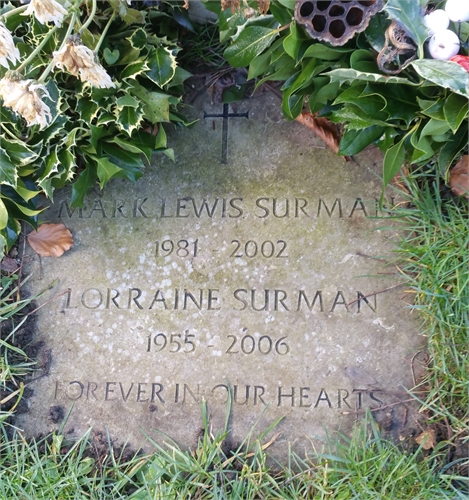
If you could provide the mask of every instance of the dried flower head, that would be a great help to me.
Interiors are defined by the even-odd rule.
[[[257,0],[258,6],[258,10],[260,14],[267,14],[268,11],[270,6],[270,0]]]
[[[6,76],[0,80],[0,97],[2,97],[4,106],[8,107],[22,116],[26,121],[28,126],[39,125],[40,129],[44,128],[49,125],[52,119],[50,109],[42,100],[42,95],[46,95],[50,97],[46,88],[42,84],[34,83],[34,80],[18,80]]]
[[[222,10],[227,10],[225,9],[231,8],[232,13],[234,13],[239,10],[241,1],[239,0],[221,0],[221,6]]]
[[[5,68],[9,69],[9,65],[8,60],[10,60],[13,65],[20,61],[20,54],[19,50],[15,47],[13,39],[11,34],[4,24],[0,22],[0,65],[4,66]]]
[[[34,15],[38,21],[42,24],[53,21],[56,26],[60,27],[64,17],[67,13],[67,10],[55,0],[31,0],[27,8],[22,15]]]
[[[75,76],[80,78],[83,82],[89,82],[92,86],[109,88],[115,86],[107,72],[104,69],[96,60],[94,53],[87,47],[81,44],[77,37],[71,37],[62,49],[53,53],[53,59],[56,66],[61,69],[65,68],[69,72]]]

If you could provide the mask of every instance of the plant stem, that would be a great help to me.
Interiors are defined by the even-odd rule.
[[[4,20],[13,15],[20,13],[25,10],[26,10],[27,6],[28,5],[25,5],[18,7],[6,12],[0,16],[1,19]]]
[[[97,8],[97,0],[92,0],[92,10],[88,18],[81,28],[80,30],[80,34],[90,25],[94,18]]]
[[[108,22],[105,27],[102,33],[100,38],[97,43],[94,49],[94,52],[97,54],[102,43],[111,24],[114,19],[116,12],[115,14],[115,10],[109,19]]]
[[[58,26],[54,26],[48,33],[44,38],[42,41],[33,51],[27,58],[19,67],[14,70],[21,73],[31,61],[32,62],[36,56],[37,56],[48,41],[52,35],[56,32]]]
[[[58,50],[60,51],[66,44],[72,32],[76,22],[79,13],[75,11],[70,22],[66,33]],[[42,74],[38,80],[39,83],[44,82],[48,75],[49,75],[55,64],[54,60],[52,60],[45,69]]]

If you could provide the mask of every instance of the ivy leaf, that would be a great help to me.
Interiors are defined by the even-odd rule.
[[[107,64],[111,65],[113,64],[119,59],[120,53],[118,49],[116,49],[112,51],[108,48],[105,48],[103,52],[103,56]]]
[[[463,68],[455,62],[432,59],[422,59],[411,62],[411,64],[420,76],[442,87],[451,89],[452,91],[469,98],[469,73]]]
[[[253,59],[271,45],[278,33],[278,29],[272,29],[260,26],[247,26],[240,34],[235,42],[225,50],[224,55],[232,67],[247,67]]]
[[[423,58],[423,45],[425,41],[429,36],[428,29],[424,23],[423,18],[423,10],[416,0],[388,0],[385,9],[391,18],[399,24],[414,41],[417,45],[419,58]]]
[[[149,70],[146,74],[146,76],[160,87],[162,87],[171,81],[175,73],[177,64],[176,57],[171,53],[173,52],[165,47],[157,47],[155,50],[147,60]]]

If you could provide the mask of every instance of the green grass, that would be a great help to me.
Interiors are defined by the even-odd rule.
[[[429,376],[422,384],[428,393],[423,405],[432,420],[444,424],[447,440],[462,439],[469,440],[469,326],[468,322],[469,304],[469,241],[467,201],[442,200],[438,181],[431,176],[425,180],[422,189],[416,183],[424,178],[410,178],[407,185],[410,191],[411,207],[397,209],[398,216],[405,217],[407,234],[399,249],[400,260],[404,262],[402,269],[415,296],[415,306],[424,321],[424,333],[428,338],[428,353],[430,357]]]
[[[237,448],[230,448],[227,429],[213,430],[207,405],[202,407],[204,427],[196,449],[182,450],[169,439],[165,446],[154,443],[155,453],[146,456],[132,455],[113,449],[109,440],[97,450],[91,430],[77,442],[67,443],[60,431],[41,440],[26,442],[18,431],[14,437],[4,411],[0,437],[0,499],[162,499],[347,499],[414,500],[467,499],[469,488],[467,473],[469,466],[469,438],[468,281],[468,259],[467,201],[442,200],[438,183],[434,178],[421,176],[408,177],[409,203],[397,207],[393,214],[404,226],[404,237],[398,250],[398,261],[409,291],[415,295],[415,306],[422,318],[424,334],[428,337],[429,370],[417,393],[429,428],[436,430],[439,440],[434,449],[426,451],[411,442],[405,449],[383,438],[369,412],[350,436],[336,435],[330,437],[322,449],[301,457],[291,452],[287,464],[275,463],[268,455],[268,429],[255,441],[250,434]],[[3,276],[0,297],[0,319],[9,322],[11,332],[3,333],[1,344],[1,380],[3,389],[9,391],[17,403],[21,395],[21,381],[32,368],[23,351],[14,346],[14,336],[24,320],[22,310],[32,299],[18,301],[17,276]]]

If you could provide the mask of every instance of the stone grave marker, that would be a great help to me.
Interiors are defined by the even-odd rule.
[[[202,424],[201,402],[206,401],[216,430],[222,427],[231,397],[230,440],[238,444],[255,424],[254,437],[279,418],[283,418],[274,432],[282,432],[270,450],[283,457],[289,441],[298,451],[311,449],[311,440],[327,431],[348,430],[364,409],[383,407],[392,428],[400,433],[404,424],[400,400],[408,398],[402,387],[412,388],[411,359],[421,345],[416,317],[411,316],[393,266],[384,264],[391,261],[397,233],[379,229],[390,221],[375,219],[380,191],[381,156],[372,149],[356,157],[357,163],[338,158],[304,126],[283,120],[276,97],[269,94],[231,105],[212,104],[208,96],[199,98],[191,112],[199,122],[190,130],[168,128],[169,143],[175,148],[176,161],[157,155],[136,185],[116,178],[102,191],[90,191],[83,208],[70,208],[68,191],[57,193],[55,202],[42,216],[43,222],[63,222],[74,235],[75,245],[60,258],[40,258],[29,249],[30,292],[34,293],[57,281],[41,302],[54,298],[38,311],[36,338],[50,355],[49,369],[27,385],[34,392],[28,399],[29,411],[17,417],[16,425],[32,436],[59,428],[61,417],[71,410],[64,432],[75,438],[91,427],[97,430],[107,429],[112,440],[151,450],[145,435],[161,442],[167,434],[183,447],[194,447]]]

